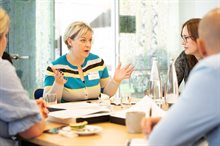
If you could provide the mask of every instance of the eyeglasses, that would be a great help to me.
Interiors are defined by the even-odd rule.
[[[192,36],[181,36],[181,37],[184,42],[187,42],[188,39],[192,39]]]

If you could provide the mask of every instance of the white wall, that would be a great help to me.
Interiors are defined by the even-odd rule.
[[[219,7],[220,7],[220,0],[192,0],[194,1],[188,0],[179,0],[179,5],[180,23],[180,27],[186,21],[191,18],[195,18],[197,17],[201,18],[209,11],[214,8]]]

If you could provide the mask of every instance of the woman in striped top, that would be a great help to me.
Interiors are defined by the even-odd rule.
[[[70,51],[56,60],[52,62],[52,67],[48,67],[44,82],[45,87],[44,90],[44,94],[51,93],[56,93],[59,102],[65,102],[81,100],[85,100],[89,99],[96,98],[102,93],[112,96],[116,93],[120,83],[123,79],[128,79],[135,68],[131,64],[121,69],[121,63],[117,66],[113,79],[110,78],[107,67],[106,67],[103,59],[98,56],[94,54],[90,53],[92,41],[92,36],[93,32],[92,28],[83,22],[73,22],[67,29],[64,35],[64,41]]]

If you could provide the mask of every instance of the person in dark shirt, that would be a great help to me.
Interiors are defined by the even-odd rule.
[[[187,55],[186,56],[185,51],[182,51],[180,55],[177,58],[175,62],[175,67],[177,75],[178,83],[179,87],[182,82],[184,79],[185,84],[187,82],[189,74],[190,74],[190,72],[195,65],[196,65],[198,61],[195,56],[191,55]]]
[[[175,62],[176,74],[177,72],[178,85],[180,85],[183,79],[185,83],[186,83],[191,70],[197,63],[201,58],[196,42],[196,40],[198,37],[198,26],[201,19],[199,18],[194,18],[187,21],[182,25],[181,36],[182,40],[182,44],[184,48],[184,50],[177,58]]]
[[[203,58],[193,69],[191,73],[188,81],[183,92],[180,96],[179,101],[175,103],[161,120],[157,117],[145,118],[143,119],[142,124],[143,132],[149,136],[147,141],[149,146],[190,146],[199,145],[220,146],[220,119],[219,104],[220,94],[219,90],[220,84],[220,26],[220,8],[217,8],[210,11],[204,16],[199,25],[199,37],[197,40],[197,45],[200,52]]]

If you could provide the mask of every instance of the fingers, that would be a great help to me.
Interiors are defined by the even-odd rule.
[[[46,108],[47,106],[45,100],[42,99],[44,98],[40,98],[36,100],[37,104],[40,108]]]
[[[45,107],[47,107],[46,101],[44,99],[42,102],[42,106]]]
[[[61,70],[53,68],[52,66],[51,69],[54,73],[54,75],[56,83],[61,84],[59,85],[63,85],[68,81],[64,78],[64,74]]]
[[[152,119],[151,118],[147,118],[146,121],[146,134],[150,134],[152,130],[153,126]]]
[[[130,64],[126,65],[125,67],[121,68],[121,62],[117,67],[117,68],[114,75],[114,80],[117,82],[121,82],[121,80],[130,78],[131,75],[134,70],[134,66],[133,66]]]
[[[125,72],[132,72],[134,70],[134,66],[130,64],[127,65],[123,68],[127,71]]]
[[[46,107],[46,103],[43,98],[40,98],[35,100],[39,106],[41,106]]]
[[[145,118],[143,118],[141,122],[142,131],[145,135],[147,133],[146,130],[147,130],[146,125],[146,123],[147,119]]]
[[[134,70],[134,66],[130,65],[128,69],[127,68],[127,73],[129,73],[129,77],[131,75]]]
[[[46,102],[41,98],[40,98],[36,100],[36,102],[40,110],[42,117],[47,118],[48,116],[49,111],[48,110],[46,104]]]
[[[147,134],[148,135],[152,132],[153,128],[160,120],[160,118],[159,117],[156,117],[152,118],[145,118],[143,119],[141,124],[143,133]]]
[[[120,69],[121,67],[121,63],[119,63],[116,69]]]
[[[124,69],[126,70],[132,65],[130,64],[129,64],[125,66]]]
[[[57,71],[57,74],[55,76],[60,79],[62,79],[64,77],[64,73],[60,71]]]
[[[64,73],[59,69],[55,69],[54,67],[50,67],[54,74],[58,76],[60,75],[64,75]]]
[[[131,75],[134,70],[134,66],[130,64],[125,67],[126,75],[125,77],[128,78],[130,78]]]
[[[151,118],[144,118],[141,123],[143,133],[148,135],[149,134],[150,134],[152,127]]]
[[[56,73],[56,69],[52,67],[50,67],[54,73]]]
[[[40,104],[41,103],[43,99],[41,98],[35,100],[37,104]]]
[[[43,117],[45,118],[49,117],[48,116],[49,111],[48,108],[43,108],[42,113]]]

